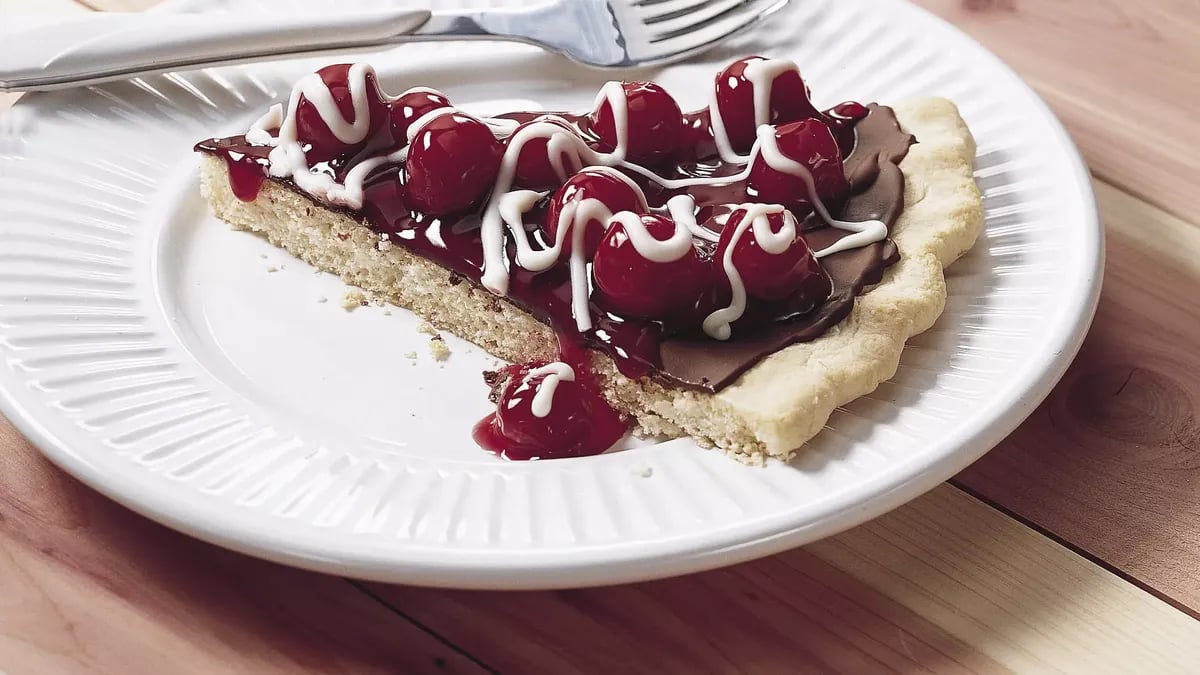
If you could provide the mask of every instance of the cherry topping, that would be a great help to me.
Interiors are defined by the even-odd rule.
[[[841,103],[825,113],[831,130],[837,139],[843,157],[848,157],[854,148],[855,140],[854,125],[869,115],[870,111],[867,107],[859,103],[853,101]]]
[[[617,176],[614,169],[588,168],[574,175],[557,191],[550,203],[542,228],[548,244],[553,244],[564,208],[571,202],[582,202],[587,199],[594,199],[604,204],[609,212],[614,214],[623,211],[629,211],[639,214],[645,213],[647,208],[644,198],[634,186]],[[608,221],[591,218],[581,225],[585,228],[584,241],[586,258],[591,261],[605,233]],[[569,233],[564,244],[563,252],[570,251],[571,238]]]
[[[829,204],[842,198],[849,189],[839,147],[830,130],[825,124],[814,118],[779,126],[774,133],[778,148],[784,156],[801,164],[811,172],[817,194],[823,203]],[[764,154],[759,154],[752,165],[748,181],[748,193],[758,202],[783,205],[791,210],[799,219],[811,212],[811,197],[804,177],[780,171],[770,166]]]
[[[830,282],[801,237],[773,255],[748,236],[733,247],[732,234],[722,234],[738,203],[795,200],[802,212],[808,189],[760,161],[750,180],[718,180],[716,185],[668,189],[635,175],[637,189],[613,169],[587,168],[525,214],[525,223],[541,222],[537,240],[554,239],[565,209],[594,196],[597,213],[588,217],[586,246],[595,249],[590,272],[593,330],[579,330],[571,274],[579,270],[564,259],[542,273],[520,268],[509,243],[510,301],[542,318],[558,335],[563,350],[569,345],[606,354],[628,378],[653,377],[718,392],[758,358],[754,351],[820,336],[829,320],[845,315],[863,284],[873,283],[898,257],[894,246],[879,246],[879,255],[835,256],[826,265],[839,294],[829,299]],[[480,122],[447,107],[445,98],[417,90],[392,102],[364,147],[346,159],[318,169],[344,183],[359,160],[386,155],[393,140],[401,141],[422,115],[429,115],[429,128],[413,129],[415,142],[405,166],[385,165],[366,179],[360,219],[383,239],[449,270],[449,284],[478,283],[484,264],[479,208],[471,212],[494,186],[501,146]],[[552,411],[538,418],[531,400],[546,378],[528,378],[533,365],[512,367],[498,392],[507,404],[476,428],[476,438],[509,459],[602,452],[625,429],[625,421],[604,405],[594,381],[562,382]],[[889,109],[844,104],[823,115],[830,129],[790,119],[767,146],[775,165],[796,170],[792,162],[812,167],[824,197],[844,189],[844,177],[835,171],[837,153],[823,148],[830,131],[840,142],[866,111],[871,116],[861,152],[870,158],[900,157],[911,138],[897,130]],[[715,159],[710,109],[682,115],[663,115],[666,132],[637,137],[642,125],[631,119],[630,154],[678,133],[672,165],[653,169],[666,176],[728,178],[743,171],[743,164]],[[647,216],[641,189],[656,207],[685,192],[695,198],[696,218],[715,234],[674,249],[681,259],[656,263],[639,254],[621,225],[608,232],[607,212],[631,211],[622,216],[629,228],[660,242],[670,237],[674,227],[660,216]],[[726,252],[739,269],[750,299],[741,318],[734,322],[732,338],[751,337],[728,351],[736,357],[713,361],[699,338],[702,318],[733,303],[721,260]],[[231,183],[239,198],[251,199],[266,176],[272,148],[239,137],[201,142],[199,150],[224,157],[231,165]],[[604,99],[589,115],[561,115],[593,147],[616,144],[615,112]],[[870,209],[876,186],[882,204],[895,213],[897,185],[872,186],[864,179],[862,200],[856,195],[845,211],[830,203],[831,211],[851,219]],[[347,66],[340,66],[341,87],[333,86],[337,111],[352,116]],[[671,108],[675,103],[651,85],[621,85],[633,103],[662,94]],[[748,95],[745,149],[754,143],[753,93],[743,80],[740,95]],[[771,64],[776,85],[795,79],[789,88],[802,92],[802,80]],[[782,86],[770,96],[772,116],[783,122]],[[300,125],[312,137],[332,132],[310,117]],[[544,112],[516,112],[502,117],[519,123],[544,117]],[[839,235],[829,230],[809,234],[814,246],[825,245]],[[817,320],[791,319],[825,300]],[[524,179],[548,165],[525,158]],[[558,357],[571,364],[588,363],[589,356],[570,357],[564,352]],[[338,67],[321,72],[326,81],[339,79]],[[298,101],[307,116],[315,113],[310,101]]]
[[[228,170],[230,187],[235,197],[244,202],[252,202],[257,199],[268,174],[266,167],[257,163],[238,161],[233,160],[229,155],[223,155]]]
[[[865,118],[870,112],[868,108],[860,103],[852,101],[847,101],[836,106],[827,112],[827,116],[837,120],[852,121],[859,121]]]
[[[768,302],[779,301],[804,289],[819,285],[815,293],[823,299],[830,291],[829,281],[810,249],[804,237],[798,232],[783,252],[771,253],[761,246],[751,225],[739,238],[732,252],[732,262],[743,282],[747,295],[752,298]],[[719,240],[715,260],[722,264],[739,225],[747,215],[746,209],[738,208],[731,213]],[[778,212],[766,215],[771,232],[777,234],[785,228],[785,212]]]
[[[514,131],[514,137],[533,124],[557,126],[561,129],[547,135],[535,137],[525,141],[518,156],[515,174],[515,184],[520,187],[537,190],[549,189],[559,186],[583,167],[577,150],[583,143],[574,130],[564,123],[552,120],[523,124]],[[555,158],[562,168],[561,172],[555,168]],[[556,158],[551,157],[552,149],[560,155]]]
[[[683,135],[682,113],[677,103],[665,89],[653,82],[627,82],[621,84],[625,95],[627,111],[625,118],[625,159],[634,163],[648,165],[668,164],[674,162],[681,147]],[[617,148],[619,140],[615,117],[610,100],[605,96],[593,114],[593,128],[599,138],[598,148],[605,152],[612,152]]]
[[[704,261],[694,247],[690,247],[684,257],[668,262],[657,262],[644,257],[634,245],[624,225],[612,221],[595,254],[592,271],[598,301],[605,307],[622,316],[660,320],[668,320],[688,315],[693,311],[700,297],[710,286],[710,265]],[[675,232],[676,224],[663,216],[649,214],[640,216],[640,220],[652,238],[665,242]]]
[[[492,188],[499,171],[503,147],[486,124],[473,117],[457,111],[433,118],[419,130],[410,145],[405,164],[408,194],[411,205],[425,214],[439,216],[463,212],[481,201]]]
[[[335,136],[315,106],[304,95],[298,100],[295,115],[297,138],[302,144],[307,144],[306,157],[310,165],[353,155],[366,147],[370,136],[385,123],[387,112],[387,103],[373,74],[367,73],[366,78],[371,131],[359,142],[351,144],[344,143]],[[350,64],[337,64],[321,68],[317,73],[330,91],[342,118],[352,124],[355,120],[355,111],[349,81]]]
[[[545,361],[508,366],[494,373],[485,374],[497,403],[497,410],[480,421],[474,428],[473,437],[481,447],[509,460],[550,459],[593,455],[601,453],[615,445],[625,434],[629,426],[628,421],[605,401],[591,377],[578,366],[573,368],[574,380],[546,374],[530,375],[546,365]],[[554,388],[549,410],[538,410],[534,402],[541,389],[549,384],[552,378]]]
[[[423,89],[415,89],[404,93],[389,103],[390,128],[394,146],[401,147],[408,144],[407,133],[412,123],[425,114],[434,110],[451,106],[450,100],[441,93]]]
[[[716,155],[716,150],[711,123],[710,113],[707,108],[702,110],[686,113],[682,116],[683,130],[681,145],[682,150],[677,158],[678,162],[696,162]]]
[[[718,74],[715,81],[717,106],[733,150],[743,154],[749,152],[755,140],[755,133],[758,125],[755,115],[755,84],[746,75],[747,66],[767,61],[763,56],[751,56],[735,62]],[[823,119],[822,115],[811,103],[809,91],[797,70],[793,68],[777,75],[770,84],[769,111],[766,122],[774,126],[810,118]]]

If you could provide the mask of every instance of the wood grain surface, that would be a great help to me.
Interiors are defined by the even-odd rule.
[[[355,583],[257,561],[189,539],[119,507],[56,470],[0,419],[0,673],[321,672],[842,672],[1196,672],[1200,667],[1200,610],[1200,210],[1197,105],[1200,100],[1200,3],[1193,0],[915,0],[974,35],[1006,59],[1043,94],[1071,131],[1097,177],[1098,199],[1108,235],[1108,270],[1097,321],[1079,357],[1045,404],[1009,439],[954,481],[971,494],[947,485],[877,521],[803,549],[728,569],[653,583],[550,593],[453,592]],[[0,18],[15,10],[67,11],[69,0],[0,0]],[[87,0],[98,9],[139,10],[150,0]]]
[[[1109,239],[1105,287],[1094,326],[1074,364],[1049,398],[1011,437],[957,478],[972,492],[1004,507],[1134,579],[1200,617],[1200,292],[1200,228],[1160,211],[1115,188],[1100,183],[1097,192]]]
[[[505,672],[523,672],[534,664],[553,674],[591,672],[597,663],[615,660],[622,672],[757,673],[901,672],[926,669],[938,672],[1106,672],[1118,664],[1137,664],[1148,672],[1185,672],[1200,661],[1200,623],[1162,603],[1146,603],[1146,593],[953,488],[944,485],[892,513],[843,534],[772,558],[703,574],[631,586],[541,593],[453,592],[371,584],[373,592],[485,662]]]
[[[1200,2],[1187,0],[913,0],[967,32],[1006,60],[1043,96],[1067,126],[1097,177],[1194,222],[1200,211],[1200,193],[1195,188],[1200,175],[1200,154],[1194,150],[1197,136],[1196,108],[1200,105]]]
[[[921,4],[968,31],[1015,66],[1047,100],[1068,127],[1096,176],[1098,201],[1108,237],[1106,279],[1096,320],[1080,355],[1053,394],[1015,434],[957,479],[961,485],[1062,539],[1200,617],[1200,294],[1200,152],[1195,147],[1200,134],[1200,2],[1160,0],[1134,3],[1098,0],[1059,0],[1048,2],[917,0]]]
[[[976,672],[1117,671],[1138,663],[1157,673],[1185,673],[1200,660],[1200,623],[968,495],[947,485],[872,523],[800,550],[723,570],[657,582],[619,587],[536,593],[461,592],[356,583],[258,561],[187,538],[129,512],[52,467],[6,423],[0,422],[0,653],[0,672],[14,673],[343,673],[606,672],[787,673],[810,672]]]
[[[296,570],[256,560],[199,542],[139,517],[78,483],[51,465],[0,418],[0,672],[8,674],[109,673],[157,675],[167,673],[485,673],[476,662],[340,579]]]

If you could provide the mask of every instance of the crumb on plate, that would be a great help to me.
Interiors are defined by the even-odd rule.
[[[445,362],[451,355],[451,350],[440,335],[434,335],[430,340],[429,345],[430,351],[434,359],[439,362]]]
[[[367,306],[369,302],[367,295],[360,289],[351,289],[345,293],[341,304],[342,308],[348,312],[363,306]]]

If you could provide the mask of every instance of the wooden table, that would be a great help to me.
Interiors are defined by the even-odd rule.
[[[537,593],[457,592],[363,583],[281,567],[202,544],[133,514],[98,495],[50,465],[0,418],[0,671],[5,673],[420,672],[842,672],[939,671],[1200,672],[1200,151],[1200,4],[1193,0],[919,0],[1007,58],[1044,95],[1072,132],[1092,168],[1109,242],[1106,284],[1095,324],[1075,364],[1044,404],[1011,437],[967,471],[902,509],[842,535],[771,558],[690,577],[613,588]],[[0,0],[0,14],[24,10],[84,11],[70,0]],[[141,8],[147,0],[89,0],[97,8]]]

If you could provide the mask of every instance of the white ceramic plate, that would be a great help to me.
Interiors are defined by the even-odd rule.
[[[0,400],[3,411],[54,461],[98,490],[148,516],[199,537],[263,557],[352,576],[419,584],[498,588],[552,587],[622,582],[687,572],[751,559],[824,537],[892,509],[962,469],[1009,433],[1043,399],[1075,353],[1093,313],[1102,269],[1102,238],[1086,171],[1066,134],[1039,99],[993,56],[948,25],[899,0],[798,0],[795,13],[696,62],[651,73],[691,109],[703,103],[712,74],[736,56],[762,52],[796,59],[823,105],[846,99],[890,101],[933,93],[956,99],[979,141],[977,176],[986,196],[987,230],[972,253],[949,270],[949,303],[936,328],[910,342],[896,378],[837,413],[794,464],[747,468],[685,440],[632,447],[595,458],[507,464],[476,448],[469,428],[488,408],[480,372],[495,361],[463,341],[448,339],[454,355],[444,366],[432,361],[414,316],[372,307],[346,314],[339,306],[345,287],[252,236],[232,231],[208,215],[197,190],[193,141],[245,128],[271,101],[284,99],[291,80],[315,67],[312,61],[190,73],[28,97],[6,117],[0,139]],[[406,46],[373,58],[390,92],[421,83],[446,90],[455,101],[484,108],[585,107],[604,77],[524,47],[470,44]],[[172,8],[226,10],[223,2],[194,0]]]

